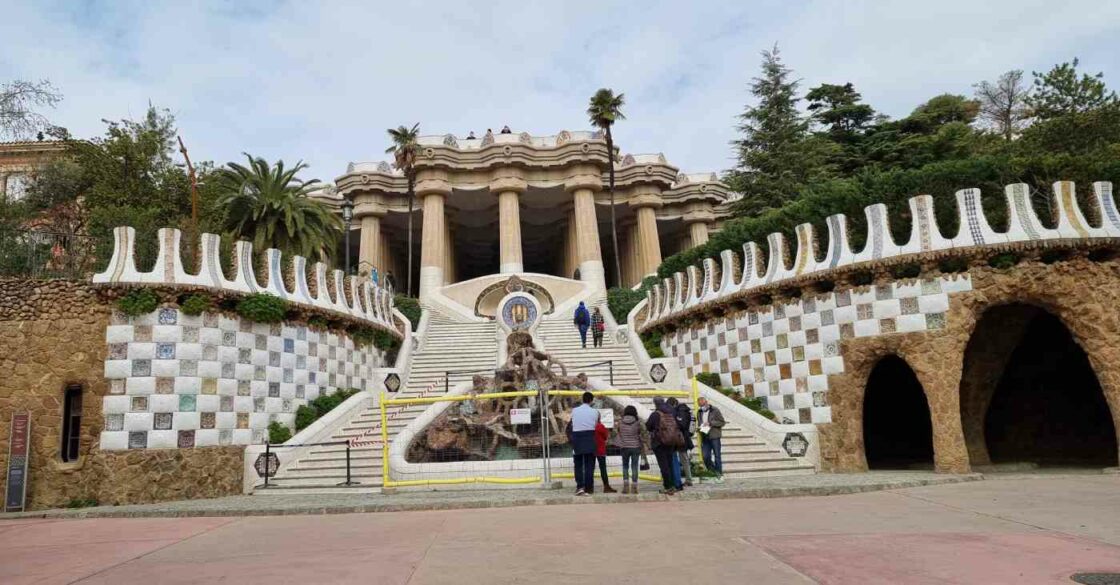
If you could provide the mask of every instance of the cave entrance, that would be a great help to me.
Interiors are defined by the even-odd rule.
[[[1021,335],[1017,342],[1008,342],[1002,370],[998,374],[998,381],[972,391],[982,393],[980,404],[988,403],[983,412],[983,439],[985,444],[980,450],[970,445],[970,453],[986,454],[992,464],[1019,463],[1066,467],[1075,466],[1107,467],[1117,465],[1117,438],[1112,417],[1102,389],[1085,353],[1059,318],[1044,310],[1029,305],[1009,305],[990,310],[981,318],[973,337],[979,340],[992,330],[1006,332],[1005,322],[1020,321]],[[966,364],[972,352],[984,352],[971,341],[966,354]],[[962,405],[965,398],[962,383]]]
[[[915,374],[903,359],[893,355],[885,357],[876,364],[869,377],[864,397],[863,422],[865,453],[869,469],[933,469],[932,426],[930,412],[923,389]]]

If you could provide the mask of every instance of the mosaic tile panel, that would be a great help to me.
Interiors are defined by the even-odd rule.
[[[972,289],[968,275],[928,278],[910,285],[879,286],[808,296],[788,305],[755,308],[716,324],[708,323],[675,332],[663,340],[665,354],[676,356],[688,377],[700,372],[718,372],[724,385],[763,399],[783,423],[831,423],[831,408],[828,397],[829,376],[844,372],[844,361],[840,353],[841,339],[943,329],[946,323],[949,295]]]
[[[126,400],[124,404],[106,412],[102,444],[134,449],[246,444],[267,438],[267,425],[273,421],[294,425],[295,409],[318,397],[347,387],[367,388],[374,379],[374,370],[383,367],[384,356],[373,347],[357,348],[349,338],[284,324],[263,325],[210,313],[189,317],[172,308],[165,308],[151,314],[131,319],[122,315],[114,316],[107,334],[106,376],[110,394],[103,400]],[[708,345],[717,347],[714,337]]]

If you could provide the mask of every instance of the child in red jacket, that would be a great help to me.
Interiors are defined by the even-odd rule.
[[[611,432],[599,421],[596,425],[595,431],[596,449],[596,455],[601,477],[604,486],[603,493],[614,493],[617,491],[610,486],[607,468],[606,458],[607,450],[607,442]]]

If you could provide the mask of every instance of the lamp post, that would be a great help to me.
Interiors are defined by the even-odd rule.
[[[346,275],[351,275],[350,258],[350,234],[353,217],[354,205],[353,201],[347,196],[341,205],[342,217],[345,228],[344,243],[345,251],[344,255],[345,259],[344,271]]]

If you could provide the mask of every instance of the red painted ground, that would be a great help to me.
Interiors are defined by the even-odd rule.
[[[178,519],[0,520],[0,584],[61,583],[259,583],[271,585],[335,583],[574,584],[833,583],[838,584],[983,583],[1000,584],[1067,583],[1070,572],[1120,570],[1120,476],[1075,477],[990,481],[831,497],[538,507],[348,515]]]

